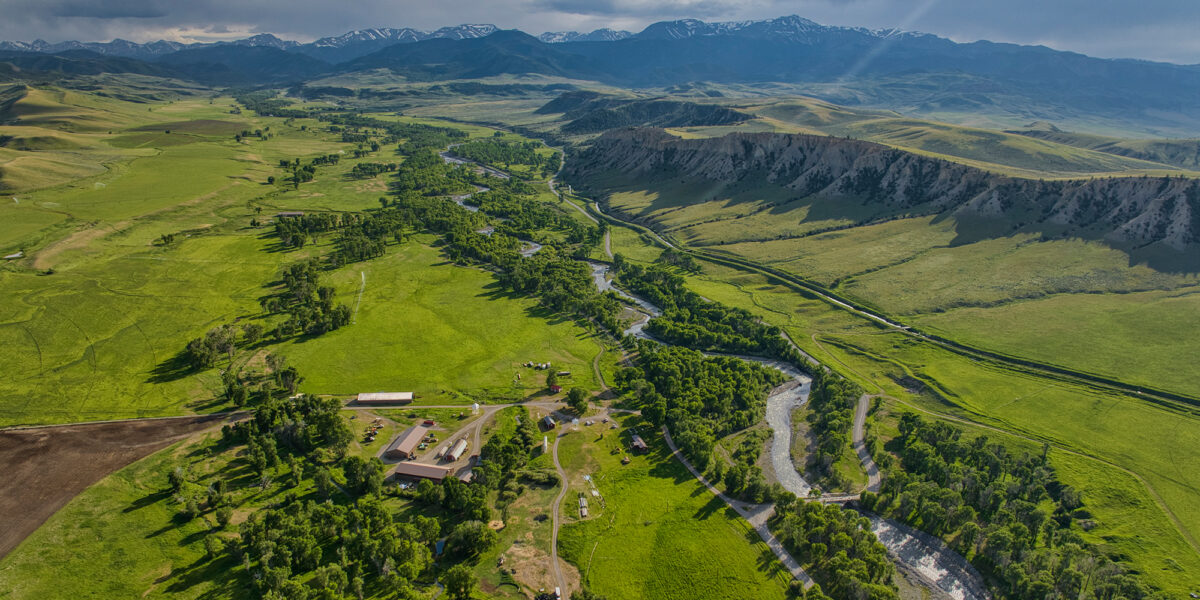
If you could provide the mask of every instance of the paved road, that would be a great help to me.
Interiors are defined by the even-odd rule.
[[[665,425],[662,429],[664,438],[674,457],[678,459],[709,491],[723,501],[749,523],[782,563],[791,573],[795,579],[800,580],[806,589],[814,583],[797,561],[787,551],[769,529],[767,522],[774,513],[774,507],[770,504],[752,504],[733,500],[721,492],[696,470],[682,454],[671,437]]]

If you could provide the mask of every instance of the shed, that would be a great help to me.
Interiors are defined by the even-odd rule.
[[[457,441],[444,458],[449,462],[453,462],[459,460],[468,447],[468,441],[464,438]]]
[[[413,392],[376,392],[374,393],[361,393],[357,395],[356,400],[358,404],[404,404],[411,403],[414,397]]]
[[[398,459],[409,459],[415,457],[415,452],[429,430],[425,427],[417,425],[409,428],[395,438],[385,451],[384,455],[389,458]]]
[[[544,428],[548,430],[555,428],[556,424],[555,419],[551,416],[546,416],[541,422]]]
[[[550,384],[549,389],[552,393],[559,393],[562,391],[562,387],[558,385],[551,385]]]
[[[635,434],[632,437],[632,447],[636,450],[642,452],[647,451],[647,445],[639,435]]]
[[[409,462],[398,464],[393,473],[393,477],[407,479],[428,479],[439,483],[449,475],[450,469],[446,467],[435,465],[431,465]]]

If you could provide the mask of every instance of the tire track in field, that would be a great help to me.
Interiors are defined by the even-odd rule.
[[[95,387],[98,375],[98,371],[96,355],[94,343],[87,332],[61,310],[47,306],[47,310],[56,312],[61,316],[63,320],[69,323],[77,329],[88,344],[88,349],[87,353],[90,353],[90,362],[92,370],[92,375],[89,381],[87,391],[83,397],[83,401],[75,411],[79,413],[85,413],[84,408],[88,403]],[[31,398],[30,403],[35,401]]]
[[[28,327],[23,322],[19,326],[23,329],[33,342],[34,345],[37,352],[39,364],[37,377],[38,376],[39,378],[44,370],[43,356],[40,344],[37,338]]]
[[[150,337],[144,332],[140,326],[140,324],[135,321],[133,324],[134,327],[143,338],[150,352],[151,358],[151,365],[148,372],[152,374],[159,364],[157,358],[155,349]],[[163,386],[155,386],[161,392],[163,399],[169,401],[167,394]],[[149,403],[149,399],[147,398],[147,403]]]

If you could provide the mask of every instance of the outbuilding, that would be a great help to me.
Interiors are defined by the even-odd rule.
[[[384,457],[395,459],[410,459],[415,457],[415,453],[421,443],[430,429],[419,425],[415,425],[406,430],[397,437],[388,447],[384,453]]]
[[[464,438],[458,440],[451,448],[451,449],[445,456],[445,460],[448,462],[453,462],[459,460],[468,447],[468,441]]]
[[[554,429],[556,425],[556,422],[553,417],[548,415],[541,421],[543,428],[547,430]]]
[[[647,445],[639,435],[635,434],[632,437],[632,446],[635,451],[643,452],[647,450]]]
[[[448,467],[410,462],[399,463],[393,473],[393,477],[397,479],[428,479],[435,482],[440,482],[447,477],[450,471]]]
[[[358,404],[378,405],[401,404],[407,404],[412,402],[414,397],[413,392],[376,392],[374,393],[361,393],[357,395],[356,400]]]

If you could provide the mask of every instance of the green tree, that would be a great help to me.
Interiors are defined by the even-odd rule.
[[[484,522],[472,520],[461,523],[452,530],[447,539],[447,546],[452,554],[464,557],[477,556],[490,548],[498,541],[498,534]]]
[[[576,414],[581,416],[586,413],[589,402],[589,397],[587,391],[578,387],[574,387],[569,390],[567,397],[567,404],[574,410]]]
[[[377,458],[365,459],[358,456],[350,456],[343,461],[343,468],[348,488],[355,493],[361,495],[371,495],[378,494],[382,488],[384,468],[383,463]]]
[[[232,508],[228,506],[221,506],[214,512],[219,526],[223,528],[229,525],[232,515]]]
[[[264,329],[262,325],[255,323],[248,323],[242,329],[244,346],[252,346],[260,340],[264,332]]]
[[[449,597],[453,600],[468,600],[477,580],[466,565],[458,564],[447,570],[441,578],[443,584]]]
[[[181,492],[187,480],[187,472],[184,466],[177,466],[168,473],[168,482],[169,488],[172,492],[177,494]]]
[[[317,494],[323,499],[328,499],[331,495],[334,488],[332,478],[327,468],[319,467],[314,476],[314,484]]]
[[[558,376],[556,371],[550,371],[546,378],[546,383],[547,387],[554,386],[558,384]]]

